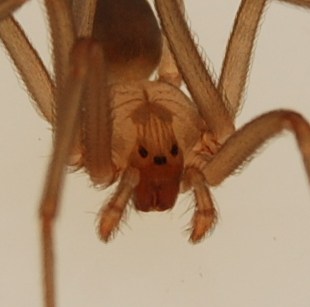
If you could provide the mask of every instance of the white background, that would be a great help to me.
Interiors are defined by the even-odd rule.
[[[270,143],[244,170],[242,174],[228,179],[219,187],[213,190],[220,216],[219,222],[212,235],[196,246],[188,243],[186,229],[191,218],[193,200],[188,196],[181,198],[172,212],[142,214],[131,210],[126,223],[113,241],[107,245],[99,241],[95,232],[96,213],[107,197],[104,191],[97,191],[89,187],[89,181],[83,173],[70,174],[67,179],[60,217],[57,223],[57,278],[59,307],[111,306],[115,307],[142,306],[210,306],[214,307],[239,306],[283,306],[310,306],[310,196],[306,178],[294,138],[287,133]],[[51,137],[49,126],[36,114],[4,53],[0,52],[0,90],[1,96],[0,129],[0,173],[0,305],[12,307],[29,306],[33,307],[42,306],[37,208],[50,151]],[[237,121],[237,126],[270,109],[289,108],[299,111],[310,120],[310,12],[272,0],[265,15],[258,40],[244,108]],[[227,40],[239,1],[227,0],[209,0],[205,1],[185,1],[192,27],[217,72],[219,71]],[[20,9],[18,16],[34,44],[50,67],[48,36],[41,11],[35,0]]]

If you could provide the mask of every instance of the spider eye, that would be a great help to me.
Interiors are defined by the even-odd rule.
[[[179,149],[177,145],[175,144],[174,143],[170,151],[170,152],[172,156],[177,156],[179,152]]]
[[[140,155],[142,158],[146,158],[148,155],[148,151],[142,146],[140,146],[138,151]]]

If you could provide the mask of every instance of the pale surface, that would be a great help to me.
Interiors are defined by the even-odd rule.
[[[310,245],[309,241],[310,225],[310,196],[305,175],[293,137],[287,135],[271,143],[244,171],[242,175],[233,177],[213,191],[220,213],[220,220],[212,236],[197,246],[190,245],[184,232],[192,212],[186,211],[192,200],[188,195],[180,201],[171,213],[155,214],[138,214],[132,210],[127,221],[113,242],[107,245],[100,242],[95,234],[95,218],[102,202],[106,199],[105,193],[90,189],[88,179],[81,172],[68,176],[61,217],[57,224],[58,282],[58,297],[59,307],[111,306],[115,307],[142,306],[197,306],[228,307],[257,306],[305,307],[310,305]],[[1,113],[0,126],[1,162],[0,227],[0,305],[14,307],[25,306],[42,307],[39,265],[39,254],[37,218],[37,206],[50,150],[51,138],[48,125],[38,117],[18,83],[3,52],[0,52],[0,69]],[[310,12],[272,1],[266,14],[259,38],[245,105],[237,123],[243,123],[263,112],[277,108],[291,108],[301,112],[310,121],[310,58]],[[199,41],[214,64],[215,71],[219,70],[226,42],[239,1],[210,0],[206,1],[186,1],[192,27],[199,37]],[[35,2],[31,1],[20,10],[20,17],[34,43],[46,61],[48,46],[40,13]]]

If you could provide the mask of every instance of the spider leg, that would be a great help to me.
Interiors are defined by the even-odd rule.
[[[19,73],[30,95],[40,112],[48,122],[53,123],[54,99],[54,93],[55,87],[53,81],[50,77],[44,65],[36,51],[31,45],[24,32],[16,20],[11,16],[0,21],[0,37],[3,42]]]
[[[218,88],[224,100],[226,100],[230,107],[228,108],[233,118],[236,116],[241,104],[249,70],[253,48],[260,21],[266,6],[267,0],[261,0],[255,1],[247,0],[243,0],[239,8],[234,24],[233,30],[227,45],[225,57],[223,63],[221,74],[219,79]],[[281,0],[285,2],[310,8],[310,0]]]
[[[168,42],[165,36],[163,38],[162,56],[158,70],[159,80],[173,85],[176,87],[181,87],[182,77],[176,65],[175,61],[171,52],[169,48]]]
[[[176,64],[172,53],[170,50],[168,41],[164,34],[163,35],[163,43],[161,60],[158,69],[159,80],[166,82],[173,85],[180,88],[182,80],[182,76],[179,71]],[[178,4],[181,12],[184,14],[184,9],[185,11],[183,0],[178,0]]]
[[[73,45],[77,38],[76,31],[73,19],[73,14],[71,5],[69,1],[57,0],[45,0],[45,5],[49,22],[53,51],[54,70],[55,80],[55,116],[58,117],[58,109],[63,108],[62,101],[59,97],[63,92],[63,87],[66,82],[69,65],[69,61]],[[71,153],[67,162],[69,165],[80,166],[81,148],[81,139],[80,130],[75,134],[75,139],[71,148]],[[57,117],[54,125],[57,130]]]
[[[7,17],[10,14],[19,7],[27,1],[28,0],[2,0],[0,4],[0,20]]]
[[[82,113],[83,133],[82,141],[84,148],[84,158],[83,162],[92,180],[96,184],[101,184],[105,185],[109,184],[113,181],[115,174],[115,168],[112,162],[112,152],[111,148],[112,138],[112,130],[111,109],[109,103],[109,89],[107,85],[106,66],[103,56],[103,50],[101,44],[95,42],[90,39],[84,39],[84,43],[95,46],[92,60],[89,64],[90,70],[86,83],[85,92],[83,96],[83,115]]]
[[[245,162],[250,159],[254,152],[258,148],[266,141],[286,129],[291,131],[295,135],[304,163],[309,182],[310,182],[310,125],[300,114],[287,110],[276,110],[262,115],[247,124],[230,137],[210,162],[201,167],[203,173],[206,179],[207,183],[214,186],[219,184],[234,171],[240,167]]]
[[[43,272],[44,272],[45,297],[46,307],[55,307],[54,270],[54,222],[58,212],[60,194],[63,186],[65,167],[76,132],[78,128],[78,121],[81,99],[89,73],[89,64],[92,60],[92,56],[97,51],[91,46],[82,42],[76,45],[73,51],[68,73],[67,81],[63,89],[62,95],[59,95],[59,105],[63,107],[58,109],[53,151],[46,179],[40,207],[40,216],[42,231]]]
[[[226,52],[219,81],[218,88],[224,100],[226,100],[229,105],[229,110],[233,118],[235,117],[241,103],[250,64],[253,47],[259,22],[264,10],[267,0],[259,0],[255,1],[249,0],[243,0],[240,5],[234,25],[226,50]]]
[[[78,38],[79,37],[90,37],[92,33],[94,17],[97,3],[97,0],[73,0],[72,3],[72,9],[74,22]]]
[[[196,168],[191,167],[186,170],[184,176],[188,183],[193,187],[195,195],[196,202],[196,206],[194,215],[192,221],[192,231],[190,239],[193,243],[197,243],[204,237],[207,232],[211,230],[217,220],[217,216],[211,196],[210,192],[207,186],[206,186],[204,177],[202,173]]]
[[[57,92],[56,95],[62,92],[62,88],[64,85],[67,77],[66,75],[68,71],[69,62],[69,58],[76,36],[73,20],[73,16],[69,6],[69,2],[61,0],[45,0],[45,5],[49,19],[49,21],[51,32],[51,36],[53,49],[53,53],[55,80]],[[58,107],[56,105],[56,113]]]
[[[201,115],[207,124],[209,128],[216,136],[219,142],[223,142],[227,137],[231,135],[234,130],[233,122],[228,110],[221,96],[212,79],[211,74],[207,69],[197,49],[180,8],[175,0],[156,0],[155,3],[161,21],[162,27],[169,42],[171,50],[174,55],[177,65],[190,92],[194,101],[196,104]]]
[[[98,230],[99,236],[102,240],[107,242],[111,237],[118,227],[124,211],[129,200],[135,188],[139,182],[139,170],[130,167],[124,172],[122,176],[116,192],[113,196],[111,200],[103,208],[100,213]]]

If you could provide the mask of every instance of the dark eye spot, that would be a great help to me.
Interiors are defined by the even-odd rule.
[[[170,152],[172,156],[177,156],[179,152],[179,149],[177,145],[175,144],[173,144],[173,145]]]
[[[148,151],[142,146],[140,146],[138,151],[140,155],[142,158],[146,158],[148,155]]]

